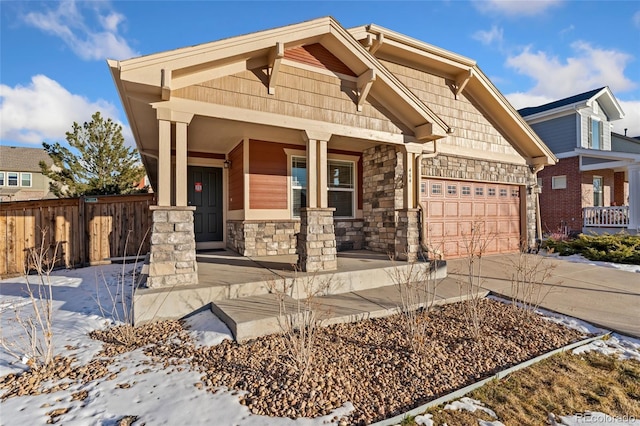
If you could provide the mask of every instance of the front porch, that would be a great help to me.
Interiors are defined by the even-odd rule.
[[[630,227],[630,211],[629,206],[611,206],[609,207],[587,207],[583,208],[583,233],[598,233],[596,234],[625,232],[634,235],[638,233],[638,229]]]
[[[394,285],[393,274],[407,273],[412,263],[391,261],[385,254],[362,250],[339,252],[337,258],[337,271],[321,271],[311,274],[296,271],[297,255],[286,255],[255,257],[246,257],[229,250],[212,250],[197,252],[198,278],[198,285],[152,288],[137,287],[134,296],[134,322],[138,324],[162,319],[182,317],[201,309],[207,309],[215,302],[225,302],[229,306],[229,302],[235,300],[250,301],[254,298],[272,294],[272,288],[282,289],[287,287],[292,298],[303,297],[304,289],[295,287],[295,277],[311,276],[318,280],[331,281],[328,295],[344,295],[355,292],[373,291]],[[445,278],[447,274],[446,262],[441,262],[435,272],[437,279]],[[388,289],[380,292],[388,293]],[[457,292],[457,288],[451,290]]]

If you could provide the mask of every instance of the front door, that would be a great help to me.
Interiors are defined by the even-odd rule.
[[[214,167],[204,167],[188,166],[188,205],[197,207],[194,213],[194,224],[195,238],[196,242],[223,241],[223,212],[222,203],[223,199],[222,190],[222,169]]]

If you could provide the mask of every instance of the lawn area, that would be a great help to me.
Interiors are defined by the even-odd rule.
[[[482,403],[487,408],[493,411],[499,421],[506,425],[539,425],[548,424],[549,414],[553,413],[556,417],[584,413],[588,411],[604,413],[612,417],[640,419],[640,361],[631,359],[622,360],[615,356],[592,352],[586,352],[580,354],[564,353],[553,356],[530,367],[517,371],[502,379],[494,381],[472,392],[467,396]],[[494,421],[497,419],[481,409],[477,409],[473,412],[462,409],[454,410],[440,406],[428,410],[435,425],[446,424],[450,426],[478,424],[478,420]]]

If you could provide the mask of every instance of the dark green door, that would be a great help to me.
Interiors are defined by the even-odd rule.
[[[188,166],[188,202],[190,206],[195,206],[194,219],[194,224],[195,238],[196,242],[215,241],[223,241],[222,176],[222,168]]]

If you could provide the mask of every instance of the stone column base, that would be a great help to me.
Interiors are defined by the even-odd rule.
[[[301,220],[297,243],[298,255],[298,266],[302,272],[306,272],[329,271],[337,269],[337,253],[333,215],[335,208],[302,208],[300,214]]]
[[[419,233],[419,209],[403,209],[397,211],[397,218],[395,244],[395,249],[394,258],[400,260],[405,260],[409,262],[415,262],[418,258],[418,254],[420,250]]]
[[[198,284],[197,266],[195,248],[196,248],[194,231],[193,214],[195,207],[187,206],[182,207],[170,206],[151,206],[153,225],[151,239],[151,246],[149,260],[149,272],[146,285],[150,288],[181,286]]]

